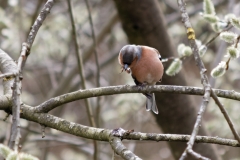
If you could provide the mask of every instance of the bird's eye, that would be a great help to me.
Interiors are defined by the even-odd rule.
[[[158,56],[161,61],[162,59],[160,55],[159,54]]]
[[[132,64],[128,62],[123,62],[124,65],[126,65],[130,66]]]

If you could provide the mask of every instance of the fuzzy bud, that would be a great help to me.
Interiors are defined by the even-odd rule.
[[[215,32],[220,32],[228,26],[228,23],[223,21],[218,21],[217,23],[213,23],[211,24],[212,28]]]
[[[227,55],[232,58],[238,58],[240,53],[239,54],[239,50],[233,46],[231,46],[227,48]]]
[[[223,62],[220,62],[218,66],[214,68],[211,72],[211,76],[214,78],[220,77],[224,75],[226,71],[226,66],[227,68],[226,62],[222,61]]]
[[[0,144],[0,155],[1,155],[5,158],[12,152],[13,152],[11,149],[6,146],[2,144]]]
[[[2,144],[0,144],[0,155],[6,159],[7,160],[39,160],[39,159],[31,155],[24,153],[19,153],[15,151],[12,150],[6,146]]]
[[[232,32],[223,32],[220,34],[220,38],[226,42],[230,43],[234,43],[234,42],[237,38],[238,37],[237,34],[236,34]]]
[[[39,160],[39,159],[31,155],[24,153],[20,153],[19,157],[20,159],[21,160]]]
[[[231,23],[235,28],[240,29],[240,19],[238,18],[231,18],[230,23],[231,21]]]
[[[185,48],[184,46],[183,53],[184,58],[185,56],[189,56],[192,55],[192,50],[189,46],[186,46]]]
[[[210,14],[204,14],[203,17],[207,22],[211,23],[215,23],[219,21],[219,19],[216,15]]]
[[[214,5],[212,1],[213,0],[204,0],[203,5],[204,14],[210,14],[215,15],[216,14],[215,11]]]
[[[230,19],[236,18],[235,14],[230,13],[230,14],[225,15],[224,18],[225,21],[230,22],[232,20]]]
[[[177,51],[180,57],[181,57],[182,54],[185,47],[186,46],[182,43],[178,45]]]
[[[14,152],[12,152],[7,156],[6,160],[19,160],[18,153],[13,151]]]
[[[217,23],[213,23],[212,25],[211,23],[212,29],[216,32],[220,32],[221,30]]]
[[[190,47],[188,46],[183,45],[185,44],[179,44],[178,47],[177,52],[178,50],[179,57],[184,57],[192,55],[192,51]]]
[[[182,67],[182,61],[181,60],[177,58],[178,59],[174,59],[174,60],[170,65],[166,71],[166,74],[170,76],[174,76],[175,74],[179,73]]]

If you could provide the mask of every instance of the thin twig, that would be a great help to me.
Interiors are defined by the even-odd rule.
[[[186,149],[183,153],[180,159],[182,160],[186,158],[188,152],[189,154],[194,144],[195,138],[198,132],[198,129],[200,126],[201,119],[205,109],[208,103],[210,95],[210,92],[212,92],[212,90],[208,80],[208,78],[205,73],[207,71],[206,70],[203,63],[200,58],[198,53],[198,49],[195,40],[195,34],[193,29],[192,29],[188,14],[186,11],[185,4],[183,1],[184,0],[178,0],[179,10],[180,8],[182,19],[182,21],[187,30],[188,35],[188,39],[191,47],[193,51],[195,60],[200,71],[202,83],[204,87],[205,91],[205,92],[200,110],[198,114],[197,120],[194,127],[190,140]],[[216,95],[213,93],[212,95],[215,101],[218,105],[220,109],[223,113],[234,135],[237,140],[240,140],[239,136],[234,128],[234,127],[229,117],[225,111],[223,107],[219,101]],[[212,40],[218,36],[219,36],[220,33],[218,33]],[[228,30],[232,27],[225,29]]]
[[[114,63],[114,60],[118,57],[119,53],[113,53],[115,54],[111,54],[111,56],[104,60],[100,65],[100,69],[101,69],[112,63]],[[70,88],[69,91],[75,91],[77,87],[78,89],[79,87],[79,82],[74,82],[76,83],[72,83]],[[85,77],[86,80],[89,80],[91,78],[95,75],[94,71],[92,72],[88,72]],[[98,120],[97,116],[96,114],[96,119]],[[98,123],[97,126],[99,126]]]
[[[231,24],[231,26],[225,29],[220,32],[219,32],[211,39],[205,44],[207,47],[219,36],[222,32],[225,32],[231,29],[233,27]]]
[[[117,137],[111,136],[109,141],[111,146],[115,153],[116,153],[121,156],[124,160],[143,160],[137,156],[125,147],[121,141],[121,139]]]
[[[197,45],[195,41],[195,34],[190,22],[189,19],[188,13],[186,11],[185,2],[182,1],[184,0],[178,0],[177,2],[181,13],[182,21],[184,25],[187,30],[188,41],[189,41],[191,49],[192,49],[195,60],[196,63],[200,71],[201,79],[201,81],[203,85],[205,91],[200,109],[198,113],[197,119],[195,123],[194,128],[192,132],[191,137],[188,143],[186,150],[185,150],[180,158],[182,160],[183,160],[187,157],[187,153],[192,150],[195,140],[196,137],[198,133],[199,128],[201,124],[201,122],[202,116],[208,104],[210,96],[211,88],[210,84],[209,84],[207,75],[205,74],[206,70],[206,69],[200,57]]]
[[[188,152],[188,154],[192,155],[192,156],[197,158],[199,160],[211,160],[208,158],[204,157],[191,149],[189,149]]]
[[[192,132],[191,136],[186,149],[183,153],[181,157],[180,156],[180,160],[184,160],[187,156],[187,154],[188,152],[189,154],[192,149],[197,135],[201,124],[202,116],[204,112],[209,101],[210,95],[210,90],[211,90],[210,86],[209,86],[205,88],[205,93],[203,97],[202,104],[201,103],[200,109],[197,115],[197,118],[195,123],[194,128]],[[194,156],[193,153],[192,155]],[[196,158],[198,158],[197,156]]]
[[[87,8],[89,20],[91,28],[93,42],[94,50],[95,59],[96,69],[96,86],[99,87],[100,87],[100,71],[99,60],[97,50],[97,44],[94,30],[93,19],[92,21],[91,7],[88,0],[85,0],[85,3]],[[98,121],[99,123],[100,106],[100,98],[97,98],[97,102],[96,113],[97,126],[99,126],[99,125]],[[95,154],[94,158],[95,157],[94,159],[96,160],[97,158]]]
[[[11,134],[8,146],[16,151],[18,151],[19,142],[21,137],[20,130],[20,105],[21,101],[20,97],[21,91],[21,79],[22,81],[21,75],[22,65],[24,54],[28,52],[28,45],[25,43],[23,43],[22,48],[22,50],[19,57],[17,66],[18,68],[18,72],[15,78],[12,89],[13,90],[12,95],[12,119]]]
[[[20,130],[19,125],[20,127],[20,92],[21,94],[20,87],[20,80],[18,75],[17,75],[14,82],[13,87],[12,104],[12,120],[11,133],[9,142],[8,146],[16,151],[18,151],[19,142],[21,137]]]
[[[70,0],[67,0],[68,4],[70,16],[72,27],[73,38],[74,40],[75,46],[74,44],[75,48],[75,52],[77,59],[78,67],[79,71],[79,75],[81,79],[82,87],[84,89],[86,89],[86,87],[84,75],[84,70],[83,68],[81,55],[79,51],[79,47],[77,37],[75,25],[75,21],[74,20],[72,8]],[[88,116],[91,126],[96,126],[93,118],[92,108],[91,108],[89,100],[85,99],[85,103],[87,108]]]
[[[194,53],[195,59],[196,60],[200,70],[202,82],[204,87],[205,87],[205,92],[207,87],[208,89],[207,91],[209,92],[209,88],[210,89],[212,93],[212,90],[210,84],[206,75],[207,74],[203,74],[206,70],[202,61],[199,57],[198,50],[198,49],[196,45],[195,39],[188,39],[191,45],[192,49]],[[213,93],[212,96],[215,101],[219,107],[219,108],[222,112],[235,138],[240,142],[240,138],[237,132],[234,127],[234,126],[221,103],[220,102],[217,96]],[[186,10],[183,0],[178,0],[179,7],[182,13],[182,20],[184,24],[187,29],[191,28],[191,24],[189,20],[188,14],[186,11]],[[223,31],[222,32],[230,30],[233,26],[230,26],[230,27],[226,29]],[[220,32],[211,40],[213,41],[221,32]],[[230,59],[229,57],[227,64],[229,63]],[[211,43],[211,41],[207,44],[205,45],[207,45]]]
[[[40,9],[44,1],[40,0],[38,0],[36,7],[33,14],[31,18],[31,24],[33,24],[38,15]]]
[[[68,75],[63,77],[59,83],[58,87],[54,90],[50,91],[47,97],[53,97],[60,93],[68,92],[67,91],[63,89],[70,88],[69,85],[73,84],[71,83],[70,83],[73,78],[76,74],[78,70],[78,68],[76,65],[68,74]],[[112,17],[109,20],[103,28],[96,37],[97,43],[103,41],[103,40],[106,36],[108,32],[109,33],[114,25],[118,22],[118,18],[117,13],[113,13]],[[94,49],[93,44],[92,44],[87,47],[87,48],[83,53],[83,62],[86,62],[90,57]]]
[[[27,38],[27,40],[25,44],[23,44],[23,47],[27,47],[28,48],[24,50],[26,51],[21,53],[22,60],[21,64],[17,64],[21,66],[21,70],[22,69],[30,53],[30,49],[31,49],[33,43],[39,29],[43,23],[43,22],[46,18],[48,14],[49,14],[52,7],[55,1],[56,0],[48,0],[44,6],[40,13],[36,19],[32,27],[31,28],[30,32]],[[22,50],[23,52],[23,49]]]
[[[213,91],[211,91],[211,95],[215,102],[218,106],[225,118],[234,136],[236,140],[240,143],[240,139],[239,135],[236,130],[235,127],[235,126],[228,115],[227,112],[224,107],[221,103],[216,95]]]
[[[70,0],[68,0],[68,5],[70,16],[72,27],[72,32],[74,41],[75,51],[76,56],[78,65],[80,80],[81,78],[82,88],[85,89],[86,89],[86,87],[84,75],[84,71],[83,66],[82,59],[81,55],[79,51],[79,47],[77,37],[76,31],[74,18],[73,16],[73,12]],[[96,125],[93,114],[92,108],[90,104],[89,99],[84,99],[86,105],[88,117],[91,125],[93,127],[97,126]],[[93,143],[94,145],[94,158],[98,158],[96,157],[97,153],[97,143],[94,139]]]
[[[21,137],[20,132],[20,107],[21,101],[20,97],[21,91],[21,83],[22,77],[21,73],[27,58],[30,53],[30,49],[36,36],[37,32],[48,14],[53,6],[54,0],[48,0],[45,5],[43,9],[37,18],[31,29],[27,39],[27,42],[22,43],[22,49],[18,61],[17,65],[18,71],[13,84],[12,100],[13,108],[12,112],[13,114],[13,123],[11,129],[11,136],[9,142],[9,147],[15,150],[16,151],[18,151],[18,147],[20,138]]]
[[[179,13],[175,12],[174,13],[167,15],[166,16],[166,21],[168,26],[174,23],[181,18],[181,15]],[[194,4],[194,8],[190,9],[189,12],[189,16],[193,16],[197,14],[202,11],[202,2],[201,2],[197,4]],[[214,2],[213,0],[214,6],[219,6],[223,4],[225,4],[223,3],[227,0],[215,0]]]
[[[224,41],[222,41],[217,45],[219,46],[217,50],[216,55],[214,58],[214,59],[209,68],[214,68],[221,60],[224,54],[225,54],[226,44]],[[232,9],[235,4],[235,3],[232,2],[234,1],[228,1],[228,12],[232,12]],[[211,85],[211,87],[214,87],[215,85],[216,79],[211,76],[209,77],[209,81]]]
[[[90,24],[91,28],[93,43],[94,47],[94,51],[96,67],[96,81],[97,87],[100,87],[100,69],[98,56],[97,49],[97,44],[95,35],[93,22],[91,12],[91,7],[88,0],[85,0],[86,5],[87,7],[89,19]],[[96,109],[97,107],[96,114],[96,118],[97,122],[99,122],[100,106],[100,99],[101,98],[97,97],[97,104]],[[94,160],[95,160],[99,159],[97,158],[98,152],[97,143],[95,140],[94,145]],[[99,127],[99,123],[97,123],[98,125]]]
[[[87,7],[89,19],[90,24],[91,28],[93,43],[94,49],[95,61],[96,65],[96,69],[97,73],[96,71],[97,77],[96,75],[97,79],[96,77],[97,82],[96,80],[97,84],[96,82],[97,85],[95,86],[100,87],[100,70],[98,57],[97,48],[97,43],[94,30],[92,17],[91,12],[91,7],[88,0],[85,0],[86,5]]]

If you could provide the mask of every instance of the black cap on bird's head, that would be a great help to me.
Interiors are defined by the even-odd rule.
[[[123,69],[126,71],[131,64],[135,59],[138,60],[141,58],[142,50],[141,46],[133,45],[125,45],[120,51],[119,58],[120,56],[120,60],[121,62],[119,63],[123,64]]]

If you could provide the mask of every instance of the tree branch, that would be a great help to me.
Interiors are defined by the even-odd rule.
[[[21,110],[22,110],[21,115],[21,117],[27,120],[35,122],[45,126],[48,127],[74,135],[78,136],[79,137],[101,141],[111,142],[112,138],[112,134],[114,130],[90,127],[68,121],[58,117],[45,113],[36,113],[34,109],[34,107],[31,107],[26,105],[22,105]],[[155,142],[164,141],[165,141],[187,142],[192,137],[188,135],[166,134],[149,133],[133,132],[128,132],[125,135],[126,131],[125,130],[121,139],[148,141],[157,141]],[[235,147],[240,147],[240,144],[235,140],[219,138],[219,137],[196,136],[196,142],[199,143],[210,143]],[[119,138],[114,140],[119,141]],[[119,142],[114,142],[117,143]]]
[[[78,67],[80,79],[81,79],[82,87],[84,89],[86,89],[86,87],[84,73],[83,65],[82,61],[82,57],[79,51],[79,47],[77,37],[76,31],[75,24],[72,7],[70,0],[68,0],[68,5],[70,16],[72,27],[72,33],[74,42],[75,52],[77,60]],[[96,125],[94,118],[94,117],[91,105],[89,101],[89,99],[84,99],[87,111],[88,118],[90,123],[92,127],[95,127]],[[94,160],[98,159],[97,158],[97,143],[94,139],[93,143],[94,147]],[[97,66],[99,70],[99,67],[97,53],[95,53],[96,56]],[[96,46],[96,44],[94,40],[94,49]],[[99,83],[99,78],[98,80],[98,85]]]
[[[181,13],[182,21],[187,31],[188,40],[190,44],[191,49],[192,49],[195,61],[200,71],[201,79],[205,92],[200,109],[200,110],[198,113],[197,119],[195,123],[193,131],[187,147],[180,158],[182,160],[183,160],[187,157],[187,153],[192,153],[190,154],[194,156],[198,156],[196,154],[191,154],[195,152],[192,151],[192,150],[195,140],[195,138],[198,133],[199,128],[201,124],[201,122],[202,116],[208,104],[211,92],[211,86],[208,80],[208,78],[206,74],[206,69],[200,57],[197,45],[195,39],[195,35],[194,30],[191,25],[188,14],[186,11],[185,2],[182,1],[184,0],[179,0],[177,1],[178,3],[179,9]],[[238,135],[235,134],[235,129],[230,124],[230,128],[234,130],[233,131],[234,136],[237,136],[237,139],[240,139]],[[217,100],[217,96],[215,96],[215,93],[212,93],[212,94]],[[196,157],[197,158],[200,156]]]
[[[225,118],[228,124],[229,125],[232,132],[236,140],[240,143],[240,140],[239,135],[235,129],[235,126],[230,118],[227,113],[227,112],[224,107],[219,100],[215,93],[212,91],[212,97],[215,101],[216,105],[217,104]]]
[[[43,22],[46,18],[48,14],[49,14],[51,9],[53,5],[55,0],[48,0],[41,11],[34,23],[32,27],[31,28],[29,35],[28,35],[26,43],[23,43],[23,47],[22,49],[21,56],[18,58],[21,58],[20,62],[22,63],[18,64],[21,68],[20,70],[22,69],[30,53],[30,49],[31,49],[33,43],[39,29],[43,23]],[[26,47],[26,49],[23,48]]]
[[[95,57],[96,69],[96,74],[97,72],[96,77],[97,85],[95,86],[100,87],[100,70],[98,57],[97,48],[97,43],[94,30],[92,17],[91,12],[91,7],[88,0],[85,0],[86,5],[87,7],[89,20],[91,28],[93,42],[94,52]]]
[[[10,148],[16,150],[14,151],[18,151],[18,146],[21,135],[20,134],[20,105],[21,101],[20,97],[21,91],[21,83],[22,77],[21,73],[28,56],[30,54],[30,50],[37,33],[43,22],[50,11],[53,5],[54,0],[48,0],[43,9],[37,18],[31,29],[27,39],[27,42],[22,44],[22,48],[19,59],[18,60],[17,68],[17,72],[13,85],[12,90],[13,88],[12,97],[12,118],[13,116],[12,120],[13,122],[11,128],[11,134],[9,142],[9,146]]]
[[[152,92],[171,93],[176,94],[197,95],[203,95],[204,91],[203,89],[199,87],[183,86],[161,85],[156,85],[148,88],[144,87],[140,90],[135,86],[125,85],[122,85],[118,86],[111,86],[105,87],[95,88],[84,90],[80,90],[73,92],[72,92],[55,97],[48,100],[35,107],[36,112],[47,112],[51,110],[60,105],[68,103],[74,101],[86,98],[96,97],[99,96],[110,95],[128,93],[145,93],[149,91]],[[212,89],[215,94],[219,97],[240,101],[240,93],[238,92],[226,90],[216,89]],[[11,107],[11,97],[1,96],[0,110],[5,110]]]
[[[84,71],[83,66],[82,59],[81,55],[79,51],[79,47],[77,37],[75,25],[75,21],[74,20],[72,8],[70,0],[67,0],[68,4],[70,16],[72,27],[72,31],[74,42],[75,52],[77,60],[78,67],[79,73],[80,78],[82,83],[82,88],[85,89],[86,89],[86,87],[84,75]],[[88,117],[90,122],[91,126],[96,126],[95,123],[93,116],[92,108],[89,101],[86,99],[85,98],[85,102],[87,110]]]
[[[93,43],[94,48],[94,52],[96,67],[96,86],[99,87],[100,87],[100,71],[99,60],[97,50],[97,45],[94,29],[92,17],[91,12],[91,7],[88,0],[85,0],[86,5],[87,7],[89,20],[91,28]],[[94,121],[94,120],[92,116],[92,120],[95,124],[96,126],[96,121],[98,121],[99,114],[100,110],[100,100],[101,99],[97,98],[97,114],[96,119],[98,119]],[[98,154],[98,150],[97,143],[98,142],[94,141],[94,154],[93,159],[95,160],[99,159],[97,158]],[[89,111],[93,111],[92,110],[88,110],[89,114],[94,114]],[[81,79],[82,81],[84,80],[82,79]],[[91,107],[90,105],[89,107]]]
[[[0,49],[0,71],[1,71],[3,75],[7,75],[12,73],[17,74],[18,72],[17,66],[13,59],[5,52],[4,51]],[[9,77],[7,76],[3,79],[4,95],[12,95],[12,91],[11,87],[12,87],[14,81],[14,77],[9,75]]]
[[[119,86],[111,86],[105,87],[95,88],[84,90],[80,90],[73,92],[61,95],[50,99],[35,107],[34,109],[38,112],[47,112],[51,110],[60,105],[64,104],[81,99],[85,99],[86,98],[102,96],[106,95],[110,95],[128,93],[146,93],[150,91],[151,92],[171,93],[182,94],[197,95],[201,95],[205,94],[203,89],[198,87],[182,86],[160,85],[151,86],[147,87],[142,87],[140,91],[139,88],[134,85],[133,86],[127,85],[121,85]],[[213,88],[213,92],[217,94],[217,96],[230,99],[239,100],[240,102],[240,93],[226,90],[214,89]]]
[[[27,120],[35,122],[60,131],[74,135],[80,137],[90,139],[94,139],[100,141],[109,141],[109,136],[112,132],[113,130],[98,128],[90,127],[79,124],[72,122],[70,122],[61,118],[45,113],[36,113],[34,109],[34,107],[31,107],[26,105],[22,105],[22,112],[21,117]],[[173,141],[186,142],[190,139],[190,135],[165,134],[149,133],[133,132],[131,133],[122,137],[124,139],[132,140],[136,140],[159,141]],[[227,139],[216,137],[201,136],[197,136],[196,138],[196,142],[199,143],[210,143],[235,147],[240,147],[240,144],[235,140]]]
[[[51,97],[55,96],[60,93],[64,93],[63,89],[65,88],[69,88],[68,86],[72,83],[70,83],[73,78],[76,74],[78,70],[77,66],[73,69],[68,74],[68,75],[62,78],[58,86],[55,90],[50,91],[47,97]],[[116,13],[113,13],[113,15],[107,23],[99,33],[96,37],[96,39],[97,43],[102,41],[106,36],[107,34],[118,21],[118,17]],[[87,47],[87,48],[83,53],[83,62],[86,62],[89,58],[91,55],[94,49],[94,45],[92,44]]]
[[[121,156],[124,160],[143,160],[137,156],[125,147],[122,143],[120,138],[112,136],[110,136],[110,141],[109,141],[111,146],[115,153],[116,153]]]
[[[19,75],[18,74],[15,78],[12,89],[13,89],[12,100],[12,121],[10,137],[8,146],[10,147],[8,148],[15,149],[13,150],[18,151],[19,142],[21,137],[20,130],[20,105],[21,101],[20,97],[21,91],[21,84]]]

